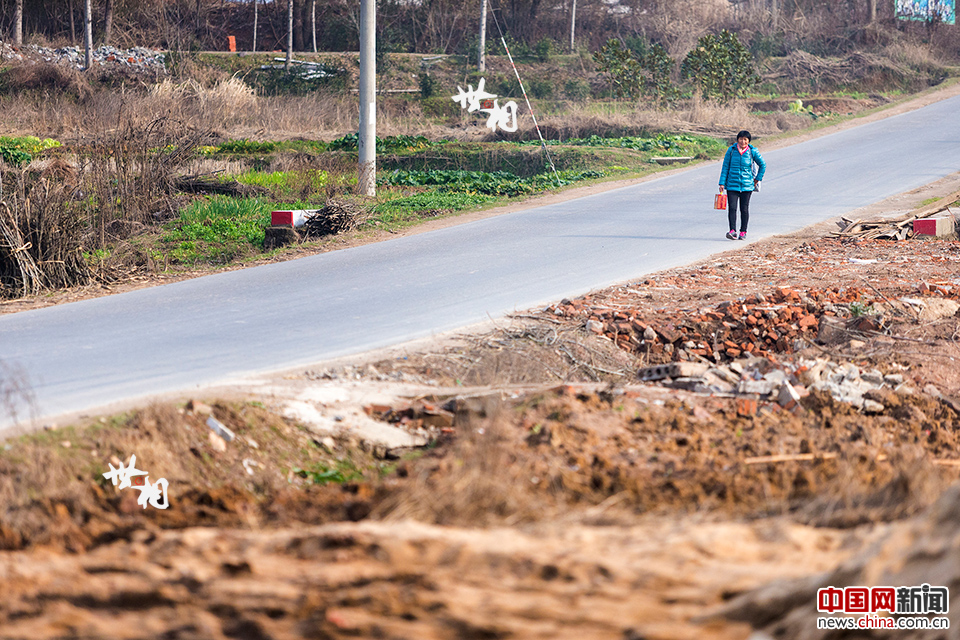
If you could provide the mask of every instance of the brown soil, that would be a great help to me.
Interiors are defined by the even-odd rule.
[[[347,430],[332,437],[285,416],[285,399],[252,385],[212,392],[205,403],[167,403],[0,442],[0,638],[743,638],[826,638],[815,624],[818,585],[957,585],[957,491],[943,491],[960,475],[960,346],[960,317],[919,318],[901,299],[959,300],[958,240],[846,241],[830,238],[828,224],[750,244],[735,243],[721,256],[516,316],[500,326],[421,348],[289,374],[270,383],[315,393],[352,388],[355,407],[317,399],[316,406],[341,420],[350,409],[431,438],[430,447],[384,451]],[[784,370],[799,387],[804,359],[822,358],[904,376],[904,385],[869,393],[883,408],[867,413],[813,390],[796,407],[752,396],[680,390],[637,380],[638,367],[680,360],[727,365],[751,354],[761,370]],[[170,481],[170,509],[141,508],[133,488],[119,490],[101,475],[133,454],[139,468]],[[955,191],[957,176],[859,214],[910,210],[925,198]],[[237,434],[229,443],[210,434],[211,417]],[[845,330],[823,344],[820,327],[836,320]],[[865,324],[852,305],[880,311]]]
[[[381,385],[399,378],[419,385],[420,392],[368,407],[366,413],[409,431],[428,430],[436,439],[428,449],[385,453],[346,433],[331,440],[281,415],[283,404],[267,398],[160,405],[114,418],[8,441],[0,456],[0,585],[0,637],[505,638],[746,638],[757,628],[781,637],[817,637],[811,587],[845,566],[864,584],[884,574],[905,584],[957,580],[949,562],[927,576],[904,549],[956,537],[950,493],[929,516],[924,511],[960,473],[960,419],[959,318],[919,321],[898,299],[960,299],[957,240],[843,241],[826,237],[822,227],[733,248],[725,255],[524,314],[501,328],[459,338],[446,346],[362,364],[288,375],[290,385]],[[792,368],[803,358],[826,357],[905,376],[905,387],[874,393],[883,410],[869,415],[815,391],[790,411],[776,402],[684,391],[636,381],[637,367],[682,358],[727,363],[745,354],[729,352],[727,340],[760,355],[768,368]],[[100,474],[136,453],[139,467],[170,480],[170,509],[141,508],[132,489],[118,490]],[[801,328],[804,319],[842,318],[852,302],[885,310],[870,328],[856,326],[829,347],[818,343],[814,324]],[[212,415],[238,435],[228,444],[211,437],[205,421]],[[744,338],[751,318],[783,336]],[[807,458],[763,463],[756,456],[809,454]],[[786,589],[788,604],[769,595]]]

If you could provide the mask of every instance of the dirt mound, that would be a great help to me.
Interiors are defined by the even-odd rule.
[[[271,400],[160,405],[130,415],[7,441],[0,449],[0,546],[0,610],[4,637],[168,637],[671,638],[745,638],[754,629],[778,637],[813,637],[817,585],[934,583],[956,586],[955,490],[918,522],[903,521],[933,503],[960,474],[960,373],[955,364],[960,317],[922,313],[957,299],[960,285],[950,268],[959,253],[956,241],[864,241],[776,238],[721,257],[550,307],[444,350],[296,378],[297,384],[413,380],[424,386],[405,400],[371,402],[358,412],[431,437],[429,446],[403,451],[378,448],[349,433],[321,434],[289,417]],[[698,365],[734,370],[748,356],[739,381],[761,383],[770,372],[792,384],[806,362],[882,381],[865,394],[871,404],[845,402],[812,382],[798,406],[758,393],[691,391],[637,379],[640,366]],[[139,468],[170,481],[170,509],[141,508],[134,490],[114,487],[102,474],[133,454]],[[824,325],[843,325],[836,338],[823,345]]]
[[[168,405],[153,406],[109,424],[96,423],[84,429],[65,429],[8,441],[0,451],[0,549],[18,549],[40,545],[78,552],[132,536],[133,532],[201,526],[222,527],[251,527],[363,519],[371,512],[376,490],[362,473],[349,482],[333,483],[312,482],[310,472],[344,464],[366,469],[371,478],[377,477],[379,465],[369,453],[330,442],[331,450],[322,447],[311,433],[256,405],[219,403],[212,407],[197,402],[195,412]],[[177,507],[165,509],[146,508],[137,503],[138,493],[130,489],[120,490],[102,475],[128,461],[135,454],[137,468],[151,474],[152,479],[166,478],[170,485],[170,499]],[[228,444],[205,423],[213,417],[238,436]]]
[[[953,486],[921,517],[908,525],[885,531],[880,541],[828,572],[794,581],[777,581],[735,599],[719,614],[728,619],[746,622],[774,637],[787,637],[799,640],[816,640],[836,636],[836,631],[820,630],[812,622],[820,615],[817,610],[817,589],[830,587],[898,585],[946,585],[955,592],[960,579],[960,486]],[[868,637],[926,639],[947,637],[944,630],[899,630],[895,631],[873,630]],[[956,614],[952,613],[951,622],[956,625]],[[954,595],[952,605],[957,603]]]

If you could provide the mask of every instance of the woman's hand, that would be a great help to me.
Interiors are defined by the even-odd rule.
[[[721,194],[724,193],[725,189],[723,185],[719,185],[719,191]]]

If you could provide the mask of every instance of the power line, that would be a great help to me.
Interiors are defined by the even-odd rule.
[[[548,161],[559,186],[560,186],[560,180],[553,161],[550,155],[539,127],[536,117],[509,49],[505,40],[504,33],[497,18],[497,12],[502,10],[492,7],[491,14],[500,35],[500,39],[514,72],[527,106],[529,110],[544,153]]]

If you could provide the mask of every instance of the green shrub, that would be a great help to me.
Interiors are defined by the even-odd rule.
[[[307,67],[298,65],[287,71],[282,66],[257,70],[247,76],[247,83],[256,89],[259,94],[272,96],[285,95],[304,95],[312,93],[324,87],[340,91],[347,89],[348,75],[345,70],[323,65],[319,67]]]
[[[530,84],[530,93],[534,98],[541,99],[546,99],[552,97],[554,87],[553,82],[547,79],[535,79]]]
[[[440,192],[435,191],[415,194],[392,199],[374,206],[373,211],[382,221],[390,223],[407,221],[418,218],[418,212],[443,210],[450,211],[456,211],[477,206],[492,200],[494,196],[475,193],[449,192]]]
[[[734,99],[745,97],[750,90],[758,86],[760,79],[755,70],[750,54],[736,36],[727,30],[723,30],[717,35],[709,34],[700,38],[696,47],[688,53],[681,66],[682,77],[691,80],[705,99],[727,103]]]
[[[643,58],[647,53],[650,44],[647,38],[641,35],[642,36],[628,36],[622,39],[624,46],[639,60]]]
[[[594,59],[600,72],[606,75],[613,88],[614,95],[619,98],[633,100],[638,98],[642,89],[644,78],[643,69],[638,59],[617,39],[610,39],[603,47],[593,54]]]
[[[516,40],[508,33],[504,36],[503,40],[505,40],[510,53],[515,58],[526,57],[530,57],[532,53],[530,47],[525,42]],[[500,38],[493,38],[492,41],[488,41],[488,52],[492,55],[506,55],[506,51]]]
[[[541,62],[547,62],[556,49],[554,42],[550,38],[544,37],[539,40],[533,47],[533,51],[537,59]]]
[[[429,148],[433,144],[424,136],[401,135],[382,138],[376,137],[376,151],[381,152],[416,151]],[[327,149],[339,151],[358,151],[359,135],[354,133],[345,135],[329,143]]]
[[[438,93],[440,87],[440,83],[426,72],[421,72],[419,75],[419,85],[421,97],[425,99],[429,99]]]
[[[590,96],[591,89],[589,84],[586,81],[571,79],[566,82],[564,86],[564,94],[568,99],[580,101],[584,100]]]
[[[624,99],[634,100],[645,94],[663,105],[675,101],[679,96],[679,90],[672,84],[671,76],[675,63],[659,43],[644,47],[644,52],[640,58],[617,39],[610,39],[601,49],[594,53],[594,58],[601,73],[605,74],[611,83],[615,96]]]
[[[784,42],[783,34],[779,33],[766,35],[757,31],[751,39],[749,49],[754,58],[761,61],[767,58],[777,56],[783,56],[787,54],[787,48]]]
[[[217,151],[222,153],[245,154],[260,154],[273,152],[276,148],[276,143],[272,142],[260,142],[243,139],[238,140],[228,140],[217,147]]]
[[[671,76],[676,63],[667,53],[662,45],[656,43],[649,47],[641,60],[642,65],[649,75],[644,85],[645,93],[651,96],[658,102],[665,105],[676,101],[681,94],[671,81]]]
[[[383,179],[384,183],[399,186],[436,186],[439,193],[461,193],[475,195],[515,197],[574,182],[604,176],[603,172],[566,170],[560,172],[555,176],[552,171],[534,175],[528,178],[522,178],[512,173],[505,171],[485,172],[481,171],[443,170],[420,171],[416,170],[399,170],[393,172]]]
[[[51,138],[41,139],[35,136],[23,136],[19,137],[0,137],[0,147],[11,147],[25,152],[32,155],[35,155],[47,149],[56,148],[61,146],[60,142]]]
[[[0,158],[4,162],[10,165],[20,167],[25,165],[31,161],[32,157],[29,153],[13,147],[4,146],[0,146]]]

